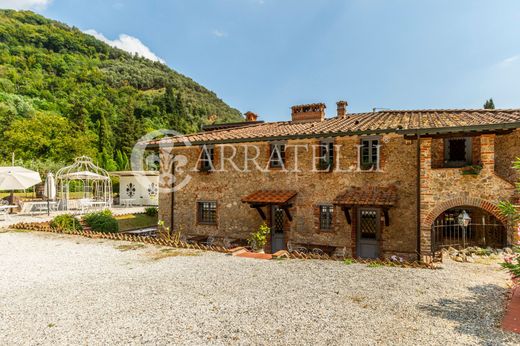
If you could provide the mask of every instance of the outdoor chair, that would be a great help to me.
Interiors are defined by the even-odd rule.
[[[213,245],[215,241],[215,237],[211,236],[208,236],[207,240],[205,242],[201,242],[201,244],[208,246],[212,246]]]
[[[233,247],[232,240],[232,239],[226,237],[226,238],[223,239],[223,244],[224,248],[229,249]]]
[[[292,242],[290,241],[288,242],[287,243],[287,248],[289,252],[294,252],[307,253],[308,251],[308,249],[302,246],[296,245]]]
[[[8,213],[9,215],[9,210],[7,209],[0,209],[0,219],[1,221],[5,221],[8,220],[9,216]]]
[[[321,255],[320,256],[325,254],[325,253],[322,249],[318,248],[314,248],[313,250],[312,248],[312,253],[317,255]]]

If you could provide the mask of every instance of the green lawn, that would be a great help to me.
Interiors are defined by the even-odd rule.
[[[119,225],[119,231],[126,231],[143,228],[154,226],[157,226],[158,218],[149,216],[144,214],[133,214],[129,215],[115,216]]]

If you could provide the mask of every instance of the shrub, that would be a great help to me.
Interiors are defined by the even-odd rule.
[[[258,231],[252,232],[249,239],[248,240],[249,245],[256,251],[261,250],[265,247],[265,245],[267,242],[267,237],[270,233],[270,229],[265,222],[259,227]]]
[[[511,257],[507,258],[506,258],[504,263],[501,263],[501,266],[509,271],[509,272],[512,276],[514,281],[516,281],[520,279],[520,255],[517,254]]]
[[[92,231],[108,233],[114,233],[119,231],[119,226],[117,220],[113,217],[111,212],[109,210],[105,210],[100,212],[95,212],[87,214],[82,218],[88,226],[92,229]]]
[[[145,208],[145,213],[147,216],[154,217],[158,215],[158,208],[154,207],[149,207]]]
[[[70,214],[63,214],[55,217],[51,220],[50,225],[53,229],[58,229],[64,232],[71,232],[77,230],[82,230],[82,226],[79,219]]]

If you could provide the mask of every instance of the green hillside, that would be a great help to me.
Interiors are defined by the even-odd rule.
[[[108,169],[123,169],[128,155],[136,140],[149,131],[162,128],[174,129],[184,133],[199,130],[204,123],[241,121],[242,117],[239,111],[228,106],[213,93],[191,79],[176,72],[163,64],[138,57],[112,47],[77,29],[28,11],[0,10],[0,153],[2,161],[7,161],[13,151],[18,158],[25,160],[54,161],[66,162],[77,156],[84,154],[91,156]]]

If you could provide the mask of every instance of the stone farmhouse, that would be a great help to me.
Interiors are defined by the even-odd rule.
[[[148,143],[159,148],[161,163],[161,190],[159,198],[159,217],[172,230],[179,231],[187,237],[215,239],[227,243],[243,241],[265,221],[272,230],[265,251],[272,253],[283,249],[322,252],[343,256],[372,258],[398,256],[409,259],[429,259],[444,246],[479,246],[504,247],[512,242],[512,227],[496,208],[498,201],[515,199],[515,171],[511,164],[520,154],[520,110],[396,110],[351,114],[347,112],[347,102],[339,101],[336,116],[325,118],[325,104],[311,104],[292,107],[292,121],[259,122],[255,113],[246,112],[246,122],[208,126],[200,133],[168,138]]]

